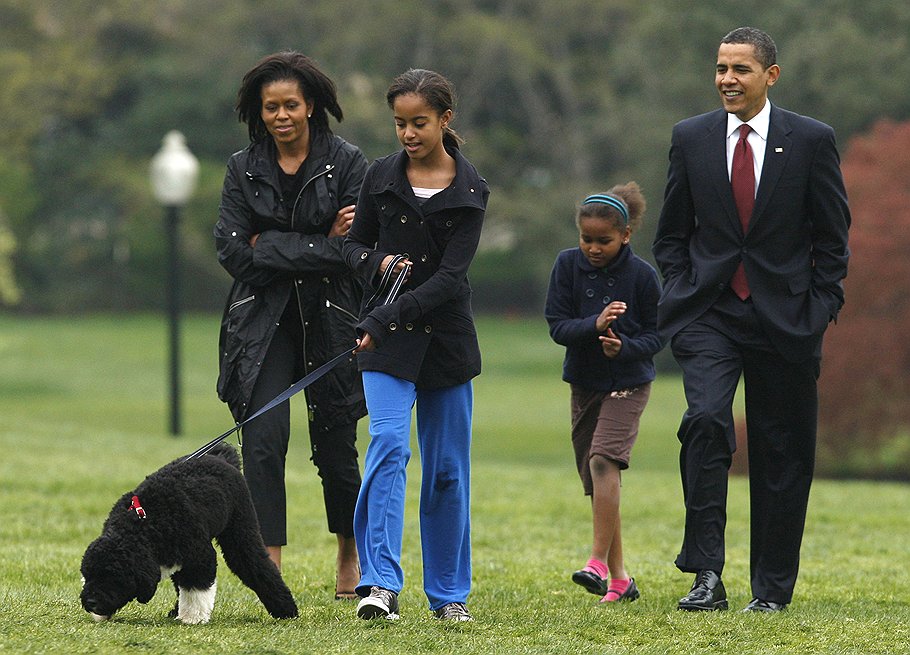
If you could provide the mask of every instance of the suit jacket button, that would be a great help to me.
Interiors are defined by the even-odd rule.
[[[397,330],[397,324],[393,322],[389,324],[389,329],[390,331],[394,331]]]
[[[585,291],[585,295],[589,298],[593,298],[594,297],[594,293],[593,289],[588,289]]]
[[[429,334],[432,330],[432,328],[429,324],[424,327],[424,331]]]
[[[400,219],[401,224],[402,223],[406,223],[408,219],[406,215],[402,215]]]

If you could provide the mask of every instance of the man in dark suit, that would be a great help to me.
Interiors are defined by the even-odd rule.
[[[730,32],[719,45],[715,80],[723,108],[679,122],[673,130],[668,181],[652,252],[665,280],[657,317],[662,338],[671,340],[673,354],[682,368],[687,407],[678,432],[683,492],[686,510],[684,540],[675,564],[680,570],[697,574],[691,590],[677,605],[682,610],[727,609],[727,599],[721,576],[725,560],[724,541],[728,471],[736,445],[731,404],[741,375],[744,379],[750,482],[752,599],[745,611],[779,611],[791,603],[814,465],[817,418],[817,382],[823,333],[843,304],[842,280],[847,273],[849,212],[832,128],[822,123],[779,108],[768,101],[768,91],[780,76],[774,41],[761,30],[745,27]]]

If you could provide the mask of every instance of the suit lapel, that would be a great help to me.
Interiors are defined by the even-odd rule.
[[[756,196],[756,200],[749,228],[759,219],[767,205],[770,198],[779,181],[790,153],[791,140],[789,136],[791,129],[786,116],[776,107],[772,104],[767,142],[761,176]]]

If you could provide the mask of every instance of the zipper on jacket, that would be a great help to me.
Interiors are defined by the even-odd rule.
[[[331,172],[335,168],[334,164],[326,164],[325,168],[321,171],[315,174],[305,182],[297,196],[294,203],[291,214],[290,226],[293,230],[297,208],[304,192],[311,183],[318,178]]]
[[[236,301],[229,306],[228,311],[229,313],[238,307],[243,305],[254,300],[256,295],[252,295],[248,297],[237,301]]]
[[[302,333],[302,350],[304,369],[305,374],[309,373],[309,365],[306,346],[307,338],[306,322],[303,313],[298,280],[295,276],[293,280],[295,296],[297,301],[297,307]],[[329,173],[335,169],[334,164],[326,164],[323,170],[316,173],[304,183],[299,192],[293,206],[290,219],[290,227],[293,231],[297,209],[304,192],[312,182],[320,177]],[[310,421],[314,421],[314,408],[308,405],[308,417]]]
[[[305,374],[309,374],[309,364],[307,360],[306,343],[307,339],[305,318],[303,314],[299,288],[299,282],[296,276],[293,280],[295,295],[297,302],[298,315],[303,336],[303,356],[304,370]],[[334,170],[334,165],[328,163],[323,170],[315,174],[305,182],[298,194],[292,209],[290,220],[290,226],[293,231],[296,213],[298,206],[304,192],[311,183],[318,178]],[[311,419],[312,421],[312,409],[310,409]]]
[[[333,308],[340,311],[349,316],[356,321],[359,321],[359,318],[351,312],[344,308],[334,303],[330,300],[326,298],[326,308]]]
[[[293,281],[294,289],[294,296],[296,300],[298,315],[302,332],[302,353],[304,369],[304,374],[309,374],[309,363],[307,359],[307,351],[306,347],[307,339],[307,335],[306,322],[303,313],[298,281],[295,277]]]
[[[302,306],[300,296],[298,279],[293,279],[294,291],[297,303],[298,314],[302,332],[302,351],[304,371],[305,376],[310,373],[310,366],[307,357],[307,337],[306,322],[303,315]],[[307,406],[308,420],[312,423],[315,419],[315,406],[311,405],[309,401],[309,397],[307,394]]]

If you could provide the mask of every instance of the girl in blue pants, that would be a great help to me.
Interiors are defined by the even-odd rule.
[[[386,96],[403,150],[375,161],[367,171],[356,208],[355,220],[344,244],[344,259],[372,288],[361,314],[357,352],[370,419],[371,441],[366,454],[364,477],[355,511],[354,528],[363,573],[356,592],[362,597],[357,614],[362,618],[398,618],[398,596],[405,582],[400,564],[412,409],[416,406],[418,440],[422,465],[420,516],[425,592],[431,609],[440,620],[473,620],[465,605],[471,588],[470,515],[469,505],[472,380],[480,371],[480,355],[473,318],[467,272],[479,241],[489,187],[460,151],[461,140],[449,125],[454,115],[454,94],[450,82],[436,72],[411,69],[395,79]],[[374,300],[376,289],[388,272],[407,276],[399,294]]]

